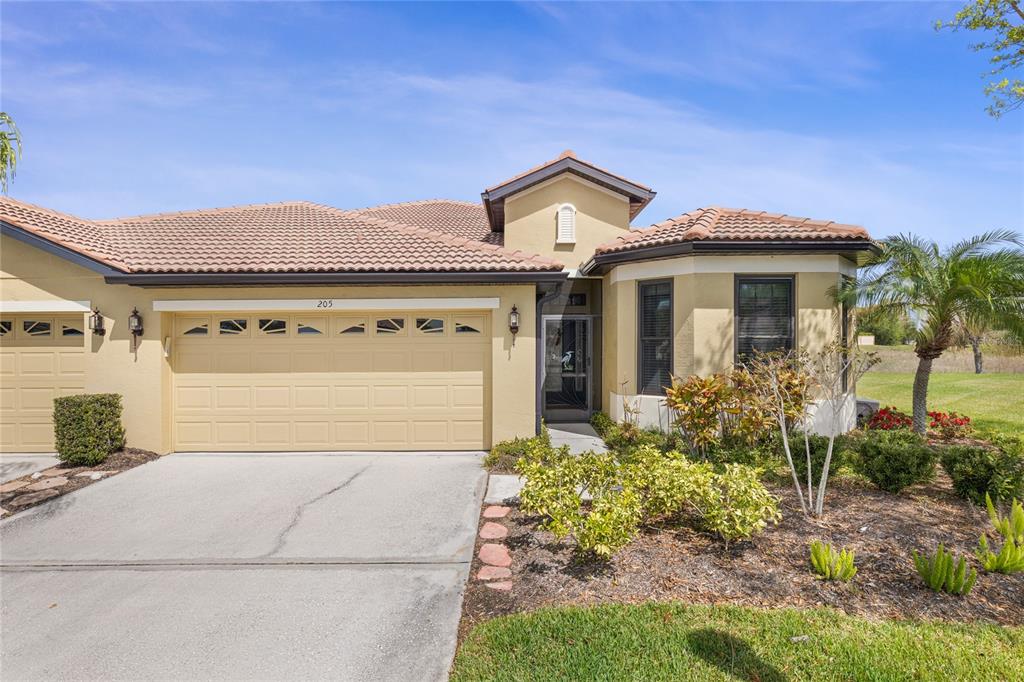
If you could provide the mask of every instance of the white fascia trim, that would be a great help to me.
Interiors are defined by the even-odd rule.
[[[90,301],[45,300],[41,301],[13,301],[5,300],[0,302],[0,311],[7,313],[34,313],[39,312],[52,313],[65,312],[70,313],[91,312]]]
[[[508,196],[506,201],[523,197],[540,190],[564,179],[569,179],[573,181],[612,197],[626,203],[630,202],[628,198],[619,193],[581,177],[570,173],[561,173],[542,182]]]
[[[154,300],[152,309],[157,312],[212,312],[318,310],[323,311],[380,310],[497,309],[500,305],[500,298],[494,297],[482,298],[388,298],[332,299],[207,299],[185,300]]]
[[[676,258],[624,264],[616,267],[611,271],[610,282],[616,282],[704,273],[784,274],[805,273],[839,273],[851,276],[856,275],[856,267],[841,256],[832,254],[782,255],[759,255],[727,256],[698,255],[682,256]]]

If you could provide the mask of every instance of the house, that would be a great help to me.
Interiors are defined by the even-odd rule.
[[[597,409],[621,417],[624,401],[640,410],[644,423],[665,423],[659,394],[671,377],[726,370],[751,349],[818,347],[846,332],[844,321],[828,290],[855,271],[857,259],[873,246],[861,227],[747,210],[706,207],[638,230],[631,226],[656,195],[653,190],[567,153],[483,191],[481,203],[432,200],[345,210],[300,201],[90,221],[5,198],[0,200],[0,330],[2,449],[9,451],[52,450],[52,397],[81,392],[116,392],[124,397],[124,420],[131,445],[156,451],[475,450],[512,437],[534,434],[541,420],[584,421]]]

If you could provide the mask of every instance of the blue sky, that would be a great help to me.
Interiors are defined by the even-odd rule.
[[[765,4],[402,4],[2,3],[1,106],[16,118],[25,139],[25,156],[10,190],[13,197],[91,218],[292,199],[350,207],[434,197],[478,200],[481,189],[572,147],[583,158],[656,188],[659,197],[635,222],[643,225],[708,204],[768,210],[865,225],[876,237],[910,230],[947,242],[990,228],[1024,229],[1024,111],[995,120],[984,114],[984,56],[968,49],[971,36],[932,29],[935,19],[952,16],[958,5],[946,3]]]

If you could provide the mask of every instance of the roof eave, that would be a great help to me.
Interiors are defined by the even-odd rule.
[[[0,220],[0,234],[7,236],[56,256],[105,276],[127,275],[129,271],[118,268],[72,248],[53,241],[24,228],[4,220]]]
[[[447,272],[263,272],[233,273],[217,272],[195,273],[120,273],[105,277],[107,283],[147,287],[180,286],[269,285],[319,285],[342,284],[350,285],[423,284],[492,284],[554,282],[564,281],[569,272],[563,271],[469,271]]]
[[[699,254],[774,253],[835,253],[851,257],[860,265],[864,255],[878,251],[878,246],[872,241],[858,239],[821,241],[803,240],[698,240],[656,245],[594,255],[580,269],[580,275],[603,274],[616,265],[623,263]]]

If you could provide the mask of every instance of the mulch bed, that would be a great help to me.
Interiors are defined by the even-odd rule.
[[[4,509],[3,518],[16,514],[97,482],[112,477],[119,473],[159,458],[158,454],[145,450],[133,448],[126,448],[108,456],[103,463],[91,467],[73,466],[61,464],[45,471],[54,475],[34,477],[30,474],[3,483],[7,485],[14,481],[25,481],[28,485],[16,490],[0,494],[0,507]],[[40,491],[27,490],[29,486],[55,478],[55,476],[65,476],[67,483]],[[34,501],[18,500],[34,492],[41,492]],[[92,472],[108,472],[96,481],[86,474]],[[54,491],[56,495],[49,495],[49,491]]]
[[[525,516],[516,509],[501,522],[510,529],[505,542],[512,554],[512,592],[493,591],[475,578],[481,564],[476,558],[464,601],[460,637],[475,623],[500,615],[555,605],[677,600],[698,604],[728,604],[761,607],[801,607],[830,606],[861,617],[973,621],[1024,625],[1024,575],[985,574],[973,555],[980,535],[991,527],[986,512],[955,496],[947,476],[940,471],[934,483],[912,487],[895,496],[856,480],[836,481],[828,492],[826,518],[809,521],[802,516],[792,488],[770,485],[782,501],[783,521],[751,540],[726,547],[720,540],[680,525],[649,528],[608,563],[579,563],[574,557],[572,540],[559,542],[552,534],[537,530],[538,518]],[[910,557],[911,549],[932,551],[941,541],[957,555],[967,554],[972,565],[979,569],[979,581],[968,598],[960,598],[930,591],[919,580]],[[814,538],[855,550],[858,573],[850,584],[817,580],[809,565],[809,544]]]

